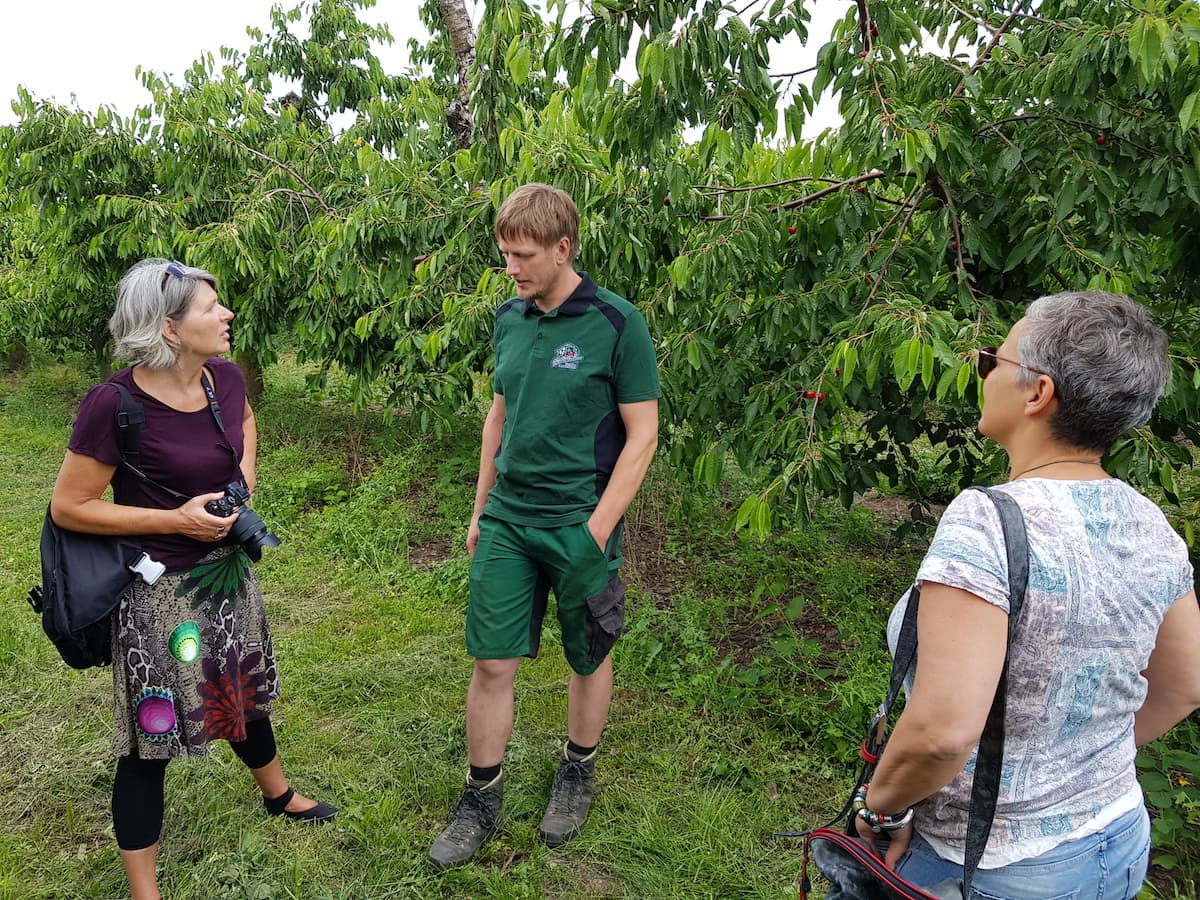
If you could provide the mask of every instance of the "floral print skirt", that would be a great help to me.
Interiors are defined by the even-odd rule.
[[[247,556],[239,547],[220,547],[186,571],[165,573],[152,587],[137,578],[120,603],[112,631],[114,725],[112,746],[115,757],[134,753],[144,759],[162,759],[185,755],[205,755],[209,740],[243,741],[247,722],[270,715],[271,701],[279,696],[279,679],[261,591]]]

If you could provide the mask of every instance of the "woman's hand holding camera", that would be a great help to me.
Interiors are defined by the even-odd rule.
[[[225,492],[213,492],[194,497],[178,508],[181,520],[178,532],[197,540],[211,542],[220,541],[226,537],[232,524],[236,520],[238,513],[225,518],[214,515],[205,510],[205,504],[225,497]]]

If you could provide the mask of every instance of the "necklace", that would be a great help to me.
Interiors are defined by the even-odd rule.
[[[1010,480],[1014,481],[1028,473],[1046,467],[1059,464],[1070,463],[1086,464],[1090,465],[1101,466],[1099,460],[1074,458],[1064,458],[1052,460],[1038,465],[1029,467],[1016,474]]]

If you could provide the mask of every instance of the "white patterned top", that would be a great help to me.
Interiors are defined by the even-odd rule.
[[[1060,844],[1095,832],[1142,802],[1135,771],[1134,716],[1146,697],[1147,683],[1140,673],[1146,666],[1166,610],[1194,586],[1186,547],[1157,506],[1120,480],[1076,481],[1030,478],[998,486],[1020,503],[1025,520],[1031,557],[1028,591],[1011,653],[1003,769],[997,811],[981,867],[994,868],[1039,855]],[[916,579],[966,590],[1008,611],[1008,573],[999,515],[991,500],[978,491],[965,491],[947,507]],[[974,753],[961,774],[917,807],[915,828],[945,858],[962,863],[974,759]],[[889,618],[888,639],[893,653],[908,595],[904,595]]]

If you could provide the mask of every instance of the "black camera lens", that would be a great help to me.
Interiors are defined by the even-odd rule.
[[[239,515],[232,525],[231,534],[243,547],[243,548],[255,563],[261,559],[263,546],[280,546],[280,540],[268,528],[260,517],[251,508],[243,506],[239,511]]]
[[[233,482],[227,486],[224,497],[205,503],[205,510],[214,516],[229,517],[237,510],[238,516],[231,526],[230,534],[239,543],[254,562],[260,561],[263,546],[279,546],[280,540],[267,527],[261,518],[245,504],[250,496],[248,489],[239,482]]]

